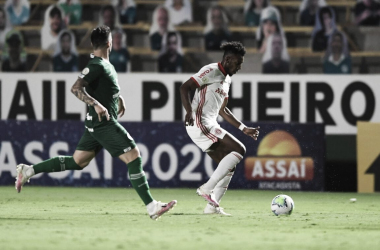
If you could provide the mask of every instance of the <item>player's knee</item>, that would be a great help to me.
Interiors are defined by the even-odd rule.
[[[81,170],[89,165],[90,161],[80,161],[82,162],[78,162],[77,165],[82,169],[79,169],[77,170]]]
[[[244,145],[240,143],[236,151],[237,152],[243,156],[246,154],[246,147]]]

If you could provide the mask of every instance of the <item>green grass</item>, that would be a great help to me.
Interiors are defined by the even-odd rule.
[[[71,188],[31,187],[26,186],[21,193],[17,194],[13,187],[0,187],[0,250],[17,249],[92,249],[148,249],[152,250],[159,249],[255,249],[281,249],[380,249],[380,194],[285,192],[295,200],[295,210],[291,216],[275,217],[270,210],[270,201],[279,191],[248,191],[229,190],[221,204],[227,212],[231,212],[233,217],[202,215],[203,209],[206,204],[201,198],[195,195],[195,189],[152,189],[155,198],[164,201],[177,198],[178,204],[173,211],[154,222],[147,216],[145,208],[132,189],[90,188]],[[357,198],[357,203],[350,203],[349,198]]]

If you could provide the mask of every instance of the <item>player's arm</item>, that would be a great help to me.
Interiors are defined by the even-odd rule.
[[[118,117],[122,117],[124,115],[126,108],[124,98],[120,95],[119,94],[118,107],[118,115],[121,115]]]
[[[191,78],[182,84],[180,88],[180,92],[181,96],[182,104],[186,111],[185,121],[185,125],[188,126],[193,126],[194,122],[194,120],[192,116],[192,112],[190,95],[191,91],[193,91],[200,86]]]
[[[233,113],[227,108],[228,98],[225,98],[225,99],[219,112],[219,115],[223,117],[223,119],[235,127],[243,131],[246,135],[251,137],[255,140],[257,140],[257,138],[259,135],[259,131],[260,127],[258,126],[257,128],[247,127],[233,115]]]
[[[71,89],[71,91],[78,99],[87,104],[90,106],[93,106],[98,116],[100,122],[102,116],[106,116],[109,121],[110,117],[108,113],[108,110],[101,104],[87,93],[85,89],[89,84],[84,79],[80,78],[78,78],[76,82],[74,84]]]

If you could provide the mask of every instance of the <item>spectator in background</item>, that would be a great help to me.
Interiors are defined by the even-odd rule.
[[[259,26],[260,22],[260,18],[262,10],[270,5],[270,1],[268,0],[247,0],[244,7],[245,23],[248,26]]]
[[[161,54],[158,60],[159,72],[164,73],[178,73],[182,72],[183,59],[181,47],[181,38],[179,34],[175,32],[168,32],[164,37],[162,47]]]
[[[357,25],[364,26],[379,26],[380,22],[380,3],[374,0],[358,0],[358,2],[355,6],[354,13],[355,11],[355,21]]]
[[[135,23],[136,13],[136,5],[134,1],[135,0],[113,0],[113,6],[118,10],[119,18],[120,23],[125,24],[133,24]]]
[[[264,53],[266,49],[268,39],[271,34],[278,33],[282,34],[284,37],[284,34],[281,23],[281,17],[279,12],[275,7],[271,6],[269,6],[263,10],[260,19],[260,25],[256,32],[256,34],[257,46],[260,53]]]
[[[222,43],[227,42],[231,40],[231,36],[228,29],[228,20],[226,15],[224,11],[221,6],[212,6],[207,13],[207,23],[206,27],[204,31],[205,37],[205,46],[206,50],[215,50],[219,51]]]
[[[303,0],[300,6],[300,25],[303,26],[314,26],[315,24],[316,15],[318,11],[319,8],[322,7],[326,6],[326,4],[325,0]]]
[[[43,26],[41,30],[41,48],[44,50],[54,50],[56,44],[58,40],[58,35],[60,32],[65,26],[65,24],[63,20],[63,13],[59,6],[55,5],[50,5],[47,9],[45,13],[45,18]]]
[[[15,30],[12,30],[6,34],[6,44],[3,51],[4,51],[4,60],[2,64],[2,71],[5,72],[26,72],[26,63],[25,65],[26,54],[24,48],[24,44],[23,39],[21,33]]]
[[[0,49],[3,49],[5,41],[6,34],[12,29],[9,26],[9,24],[6,13],[4,9],[0,7]]]
[[[5,5],[5,9],[7,13],[7,15],[12,26],[16,26],[21,25],[25,23],[29,20],[30,14],[30,5],[28,0],[7,0],[6,4]]]
[[[317,15],[315,27],[313,31],[312,40],[312,50],[315,51],[322,51],[326,50],[328,40],[331,35],[336,29],[335,17],[335,13],[332,8],[326,6],[319,9],[318,15]]]
[[[329,45],[324,59],[323,70],[325,74],[348,74],[352,73],[351,57],[349,53],[348,46],[346,38],[343,33],[336,30],[332,34],[329,39],[328,45]]]
[[[289,64],[289,56],[287,50],[285,37],[279,33],[276,33],[269,36],[268,41],[267,48],[264,54],[263,59],[263,64],[262,73],[267,74],[286,74],[290,73]]]
[[[62,30],[58,36],[58,41],[56,45],[53,60],[53,72],[78,72],[78,56],[75,43],[75,37],[71,31],[67,30]]]
[[[174,28],[169,18],[169,13],[167,9],[163,6],[158,6],[155,10],[153,14],[153,22],[151,26],[149,34],[150,34],[150,39],[151,49],[154,50],[161,50],[162,40],[162,38],[166,33],[170,31],[174,31]]]
[[[128,68],[129,64],[130,57],[126,44],[126,34],[121,29],[117,29],[112,32],[112,49],[109,56],[109,59],[111,63],[114,67],[117,73],[118,72],[127,72],[129,67]]]
[[[61,8],[63,10],[65,23],[68,24],[73,25],[77,25],[81,23],[82,21],[82,6],[79,0],[59,0],[58,4]]]
[[[101,25],[105,25],[109,27],[111,30],[112,31],[120,27],[119,16],[115,9],[112,5],[106,5],[102,7],[99,22],[99,26]]]
[[[193,18],[192,17],[192,6],[190,1],[188,0],[166,0],[165,3],[165,7],[169,10],[170,20],[173,25],[179,25],[185,23],[192,22]]]

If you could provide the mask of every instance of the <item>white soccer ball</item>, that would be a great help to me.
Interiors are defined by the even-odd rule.
[[[294,202],[292,198],[286,195],[282,194],[278,195],[272,200],[271,207],[272,212],[277,216],[280,215],[290,215],[292,212],[294,208]]]

